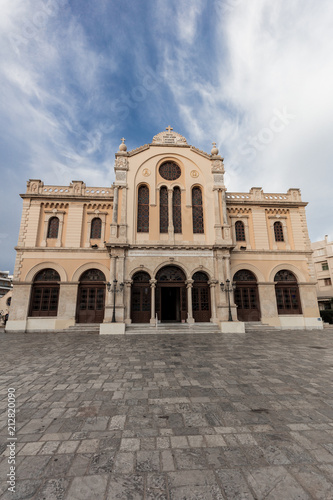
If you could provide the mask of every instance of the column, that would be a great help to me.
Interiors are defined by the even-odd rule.
[[[272,326],[280,326],[280,322],[277,307],[275,287],[275,282],[266,283],[260,282],[258,284],[258,289],[259,301],[260,305],[261,319],[262,323],[268,324]]]
[[[121,211],[120,224],[119,233],[120,239],[121,237],[123,241],[126,241],[127,235],[127,187],[122,187],[122,192]]]
[[[86,240],[85,247],[90,247],[90,243],[91,227],[92,216],[88,215],[87,228]]]
[[[118,188],[116,185],[114,188],[114,192],[113,209],[112,220],[112,224],[117,224],[118,214]]]
[[[56,216],[58,217],[59,221],[58,235],[55,247],[61,247],[61,243],[63,230],[63,224],[64,218],[63,214],[61,214],[57,213]]]
[[[279,221],[281,221],[283,229],[284,240],[286,245],[286,249],[289,250],[290,250],[291,247],[290,246],[288,234],[287,220],[286,219],[282,219]]]
[[[168,231],[169,239],[173,239],[174,235],[173,216],[173,189],[168,188]]]
[[[216,284],[218,284],[218,281],[216,280],[210,280],[208,283],[210,287],[211,301],[211,317],[210,321],[215,323],[217,322],[216,309],[215,290]]]
[[[106,290],[105,310],[104,323],[106,323],[111,322],[113,310],[113,293]],[[117,256],[111,255],[110,258],[110,270],[109,281],[111,284],[111,289],[113,286],[113,280],[115,279],[116,275],[116,260]]]
[[[125,324],[130,324],[131,322],[131,288],[133,281],[131,280],[125,280],[125,299],[126,303],[125,320]]]
[[[42,247],[46,247],[47,233],[48,225],[48,221],[50,217],[47,215],[46,214],[44,221],[44,230],[43,239],[40,246]]]
[[[191,323],[190,324],[195,322],[193,318],[192,301],[192,288],[194,280],[190,279],[185,282],[187,287],[187,299],[188,305],[187,303],[188,309],[188,314],[187,323]]]
[[[148,282],[150,282],[151,288],[151,316],[150,323],[152,324],[156,324],[156,320],[155,315],[156,315],[155,310],[155,293],[157,280],[156,279],[152,279]]]
[[[217,242],[222,240],[222,236],[221,219],[220,214],[219,193],[219,189],[217,188],[213,188],[214,198],[214,202],[215,222],[215,234],[216,240]]]

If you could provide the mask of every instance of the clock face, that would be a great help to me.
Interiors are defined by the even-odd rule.
[[[169,181],[178,179],[179,178],[181,174],[181,170],[179,166],[175,163],[171,162],[164,162],[159,168],[159,172],[162,178]]]

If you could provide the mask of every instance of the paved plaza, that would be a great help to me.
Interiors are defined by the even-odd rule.
[[[333,328],[320,332],[287,331],[253,332],[249,334],[100,336],[91,334],[0,334],[1,350],[1,447],[0,451],[1,499],[90,500],[116,499],[183,500],[257,499],[278,500],[333,499]],[[7,419],[8,388],[15,388],[16,404],[16,493],[7,491],[9,441]]]

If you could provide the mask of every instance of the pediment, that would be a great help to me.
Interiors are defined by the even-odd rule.
[[[168,126],[165,131],[163,131],[153,137],[152,145],[160,144],[165,145],[170,145],[174,146],[181,145],[187,145],[187,141],[185,137],[176,132],[174,132],[172,127]]]

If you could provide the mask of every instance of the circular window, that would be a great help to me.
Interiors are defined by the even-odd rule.
[[[166,180],[175,180],[179,178],[181,174],[181,170],[179,166],[176,164],[172,162],[164,162],[159,168],[159,172],[162,178]]]

